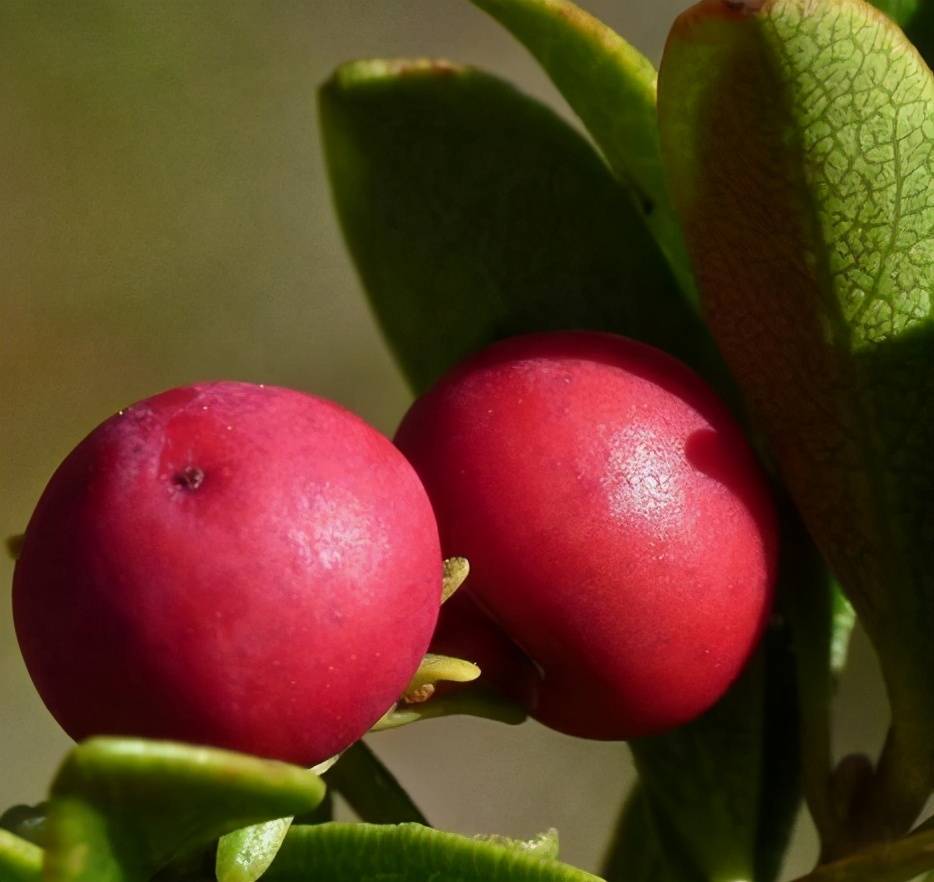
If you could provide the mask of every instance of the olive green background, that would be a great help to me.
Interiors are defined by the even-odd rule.
[[[20,532],[52,470],[82,436],[117,408],[165,388],[199,379],[232,378],[292,386],[336,399],[391,434],[410,398],[369,314],[333,218],[316,128],[315,87],[341,60],[372,55],[439,55],[478,64],[512,78],[529,91],[561,106],[554,90],[510,38],[464,0],[160,0],[3,0],[0,4],[0,481],[0,534]],[[565,859],[595,869],[632,771],[624,745],[574,741],[530,723],[518,729],[456,718],[372,738],[372,743],[406,783],[434,822],[449,829],[526,836],[552,825],[560,828]],[[37,699],[18,655],[6,598],[0,616],[0,804],[39,800],[68,742]],[[885,709],[869,653],[861,640],[840,701],[839,748],[878,745],[885,725]],[[591,0],[586,5],[657,61],[669,23],[683,3],[655,0]],[[813,838],[805,822],[787,872],[804,869],[813,853]],[[0,582],[7,593],[13,566],[1,560]]]

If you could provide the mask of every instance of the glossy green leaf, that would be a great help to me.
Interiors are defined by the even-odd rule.
[[[702,878],[722,882],[740,879],[774,879],[776,857],[783,853],[797,805],[797,738],[795,709],[767,716],[767,704],[776,685],[767,681],[767,674],[780,677],[787,664],[783,632],[768,634],[767,643],[723,699],[699,719],[667,734],[631,743],[646,801],[656,825],[664,828],[663,846],[682,856],[682,864]],[[786,687],[778,691],[783,703],[792,700]],[[777,653],[784,664],[766,664]]]
[[[934,356],[934,77],[897,27],[861,0],[770,0],[760,8],[709,0],[681,16],[669,41],[660,79],[660,113],[665,160],[712,328],[776,454],[787,484],[811,531],[848,594],[878,651],[893,708],[894,722],[870,801],[880,835],[905,830],[928,796],[934,777],[934,575],[930,538],[934,530]]]
[[[848,657],[851,637],[856,623],[856,613],[837,582],[832,580],[830,662],[831,672],[835,677],[839,677],[845,669]]]
[[[831,633],[830,614],[807,621],[812,631],[800,632],[792,617],[782,614],[792,598],[824,598],[821,610],[830,610],[831,581],[817,553],[792,514],[785,511],[778,591],[778,610],[756,657],[722,700],[700,719],[666,734],[632,743],[642,786],[621,814],[604,874],[612,882],[677,879],[718,880],[752,879],[771,882],[778,874],[800,802],[802,747],[808,752],[829,750],[829,741],[808,743],[816,727],[801,728],[797,678],[829,682]],[[802,641],[816,646],[802,667]]]
[[[5,882],[38,882],[42,877],[43,850],[31,842],[17,836],[5,829],[0,829],[0,881]]]
[[[711,375],[720,363],[706,330],[682,296],[664,258],[625,189],[617,183],[592,147],[554,113],[491,75],[440,61],[365,61],[342,66],[320,92],[321,121],[327,162],[338,213],[349,248],[384,331],[416,391],[424,389],[461,358],[499,338],[534,330],[581,328],[615,331],[658,345]]]
[[[53,783],[48,822],[45,879],[49,882],[145,882],[160,868],[233,830],[266,820],[313,809],[325,795],[322,781],[304,769],[230,752],[178,744],[130,739],[97,738],[83,743],[70,752]]]
[[[222,836],[218,843],[215,866],[217,882],[255,882],[265,873],[277,854],[294,819],[289,816],[244,828]]]
[[[612,838],[610,848],[604,863],[603,875],[608,882],[708,882],[707,877],[682,854],[678,852],[678,837],[672,834],[664,818],[655,807],[649,805],[641,786],[637,783],[625,803]]]
[[[873,5],[885,13],[903,28],[906,34],[922,54],[930,66],[934,60],[934,2],[930,0],[872,0]]]
[[[214,863],[214,872],[217,882],[254,882],[263,875],[274,859],[293,821],[293,815],[239,829],[221,836],[218,840]],[[322,823],[333,819],[333,807],[329,791],[319,805],[302,815],[301,823]],[[336,764],[340,757],[336,756],[317,764],[310,770],[313,774],[321,776]]]
[[[360,741],[349,748],[327,774],[327,781],[330,787],[343,797],[361,820],[379,824],[394,824],[409,822],[427,825],[427,820],[391,772],[364,742]]]
[[[342,879],[360,882],[524,882],[598,882],[597,877],[559,862],[512,847],[434,830],[417,824],[383,825],[334,823],[310,827],[293,827],[276,860],[264,878],[272,882],[335,882]]]
[[[217,882],[254,882],[264,874],[275,858],[290,828],[293,823],[318,824],[333,820],[333,803],[329,790],[322,803],[312,811],[304,813],[299,819],[290,816],[243,828],[221,836],[218,842],[214,863],[214,872]]]
[[[693,300],[696,296],[693,278],[679,225],[668,198],[661,161],[656,110],[656,72],[650,61],[610,28],[568,0],[470,0],[510,30],[537,59],[593,137],[618,179],[627,187],[686,294]]]

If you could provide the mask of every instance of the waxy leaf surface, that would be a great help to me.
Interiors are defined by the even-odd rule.
[[[669,41],[660,77],[660,116],[666,165],[712,329],[779,461],[784,478],[808,526],[854,604],[878,651],[893,707],[894,724],[880,768],[876,802],[891,833],[905,828],[926,798],[934,777],[934,557],[930,540],[934,526],[934,354],[934,78],[897,26],[861,0],[768,0],[754,13],[709,0],[681,16]]]
[[[616,331],[655,344],[704,371],[719,359],[704,327],[688,305],[635,204],[589,144],[553,112],[490,75],[439,61],[366,61],[343,66],[320,91],[320,107],[326,157],[338,213],[353,259],[388,339],[415,390],[424,390],[452,365],[496,339],[537,330],[578,328]]]
[[[628,188],[651,231],[666,256],[686,295],[695,299],[694,283],[680,228],[668,198],[661,159],[656,112],[656,72],[650,61],[613,30],[568,0],[470,0],[499,21],[533,54],[589,131],[618,179]]]
[[[83,743],[69,753],[52,786],[48,823],[45,879],[49,882],[146,882],[159,868],[204,846],[226,832],[266,820],[312,810],[324,797],[325,787],[318,777],[301,768],[229,752],[178,744],[130,739],[98,738]]]
[[[262,876],[271,864],[279,850],[292,823],[292,816],[289,816],[246,827],[220,837],[216,854],[215,867],[217,882],[254,882]]]
[[[331,823],[310,827],[293,826],[276,860],[264,878],[272,882],[330,882],[352,879],[356,882],[530,882],[599,882],[598,877],[523,848],[436,831],[416,824],[383,825]]]

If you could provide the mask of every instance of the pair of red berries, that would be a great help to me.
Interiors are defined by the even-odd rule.
[[[555,333],[516,338],[492,347],[453,371],[414,405],[397,432],[397,448],[356,416],[322,399],[284,389],[225,382],[172,390],[121,411],[86,438],[55,472],[29,525],[14,579],[14,620],[26,664],[45,703],[70,735],[130,734],[206,743],[313,765],[357,740],[399,698],[429,645],[439,612],[442,553],[466,556],[472,565],[466,595],[446,610],[439,641],[481,661],[544,722],[562,731],[596,738],[625,738],[656,732],[688,720],[710,706],[735,678],[754,646],[768,611],[776,551],[774,516],[762,478],[739,429],[716,398],[687,368],[661,352],[623,338],[591,333]]]

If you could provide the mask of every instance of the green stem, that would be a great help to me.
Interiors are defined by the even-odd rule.
[[[821,866],[795,882],[906,882],[934,868],[934,829],[921,828],[918,832],[897,841],[880,844],[835,862]]]
[[[327,774],[326,779],[330,786],[343,797],[362,821],[383,824],[414,822],[429,826],[428,821],[392,774],[366,744],[361,740],[345,751],[338,762]]]

